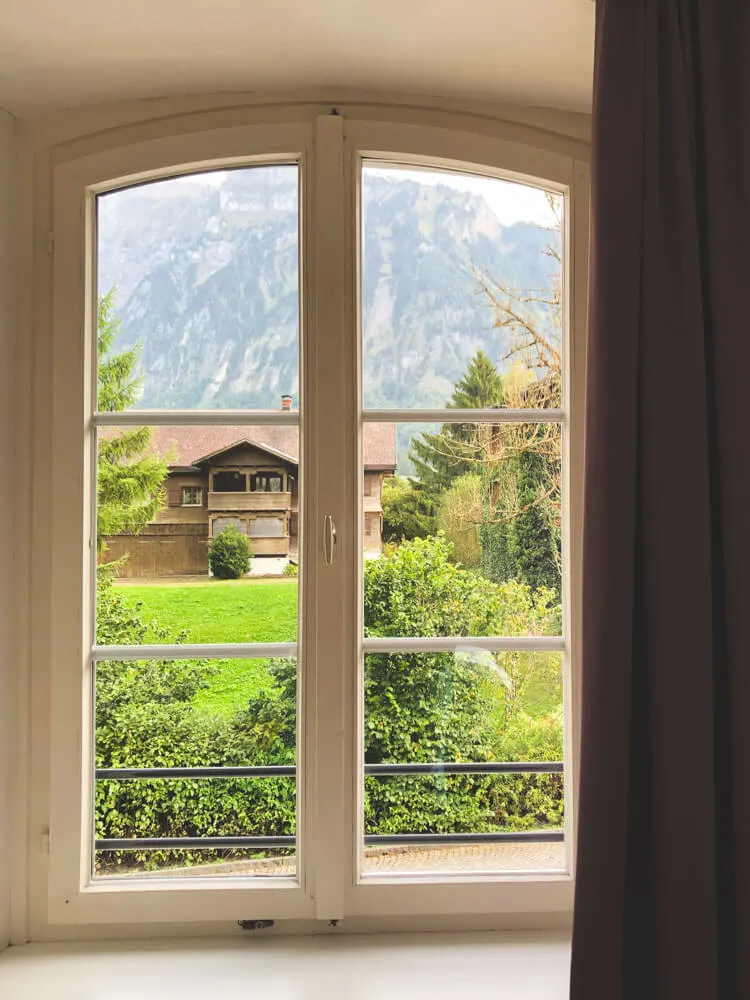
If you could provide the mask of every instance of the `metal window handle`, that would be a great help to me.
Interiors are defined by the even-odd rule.
[[[337,535],[335,523],[331,515],[325,515],[324,520],[324,546],[325,560],[327,565],[333,565],[335,557],[335,551],[337,539]]]

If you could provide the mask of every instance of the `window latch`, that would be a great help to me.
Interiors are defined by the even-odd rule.
[[[323,535],[325,560],[327,565],[333,565],[335,557],[335,551],[337,539],[337,535],[335,523],[331,515],[325,515],[324,520],[324,537]]]

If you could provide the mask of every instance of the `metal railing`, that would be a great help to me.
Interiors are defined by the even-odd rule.
[[[434,775],[493,775],[555,774],[563,772],[563,762],[476,762],[445,763],[439,762],[365,764],[365,776],[376,777]],[[176,849],[207,850],[237,848],[256,850],[295,848],[296,836],[269,836],[105,838],[96,839],[96,850],[157,850]],[[207,767],[97,768],[95,774],[96,780],[119,780],[296,777],[296,765],[253,765],[249,766]],[[564,833],[560,830],[527,830],[517,831],[474,833],[448,833],[366,834],[365,846],[411,846],[494,843],[547,843],[564,841]]]

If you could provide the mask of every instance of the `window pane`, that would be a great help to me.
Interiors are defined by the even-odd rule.
[[[364,739],[365,785],[365,874],[407,871],[477,871],[564,868],[563,819],[563,790],[562,659],[560,654],[468,650],[456,653],[372,654],[365,657],[365,716]],[[524,773],[507,772],[523,765]]]
[[[364,405],[369,408],[467,406],[558,407],[560,403],[562,336],[562,198],[538,188],[488,177],[444,171],[365,164],[362,174],[362,269]],[[459,384],[471,364],[485,376],[479,387],[467,390]]]
[[[366,636],[545,636],[561,634],[561,437],[559,424],[375,425],[379,439],[389,437],[397,451],[395,475],[369,469],[365,452],[363,543],[364,558],[364,624]]]
[[[98,289],[105,302],[100,330],[100,372],[114,353],[132,352],[135,374],[121,400],[115,401],[100,388],[99,409],[295,409],[299,391],[298,169],[290,165],[253,167],[179,177],[112,192],[98,197]]]
[[[95,748],[96,752],[95,825],[97,844],[93,870],[97,876],[157,873],[228,875],[291,875],[295,874],[296,784],[296,661],[289,659],[270,660],[101,661],[95,666]],[[192,844],[188,847],[135,844],[125,851],[109,840],[244,837],[265,838],[233,846]],[[219,776],[139,777],[142,768],[230,768],[285,768],[253,776],[252,772]],[[126,769],[128,776],[108,769]]]
[[[298,596],[296,569],[299,559],[298,515],[300,496],[290,488],[298,473],[298,427],[259,426],[158,426],[99,429],[97,456],[97,511],[99,578],[97,593],[97,640],[101,644],[271,642],[291,642],[297,638]],[[246,489],[258,469],[278,468],[272,477],[284,488],[273,492],[256,492]],[[221,546],[209,563],[210,546]],[[113,616],[124,619],[115,629],[111,624]],[[235,489],[220,489],[228,483]]]
[[[251,537],[273,538],[282,537],[286,530],[285,522],[279,518],[263,517],[257,517],[249,522],[249,533]]]

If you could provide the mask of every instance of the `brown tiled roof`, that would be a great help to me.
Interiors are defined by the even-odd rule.
[[[187,426],[165,425],[152,428],[151,451],[165,457],[171,466],[186,467],[207,456],[215,454],[243,441],[249,441],[262,447],[267,446],[290,457],[296,462],[299,454],[298,439],[298,428],[289,426],[255,426],[242,425],[220,426]],[[396,470],[396,424],[378,423],[364,424],[363,440],[365,468],[373,469]]]

